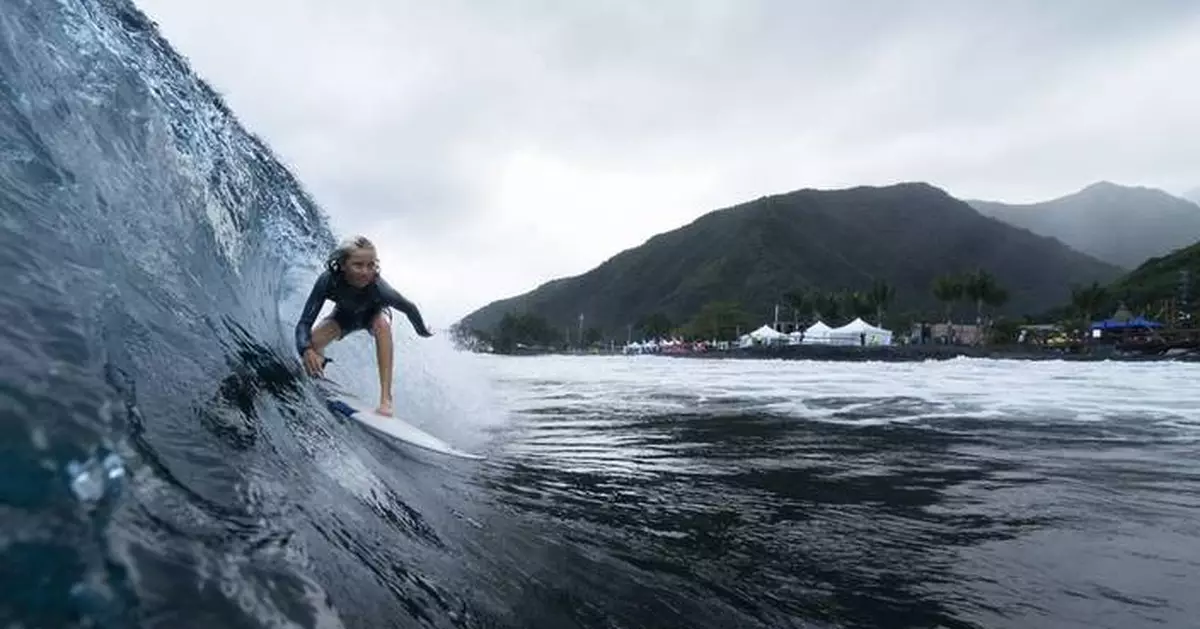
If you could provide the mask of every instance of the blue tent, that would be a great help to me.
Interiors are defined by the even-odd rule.
[[[1104,330],[1115,330],[1137,328],[1157,328],[1162,326],[1162,324],[1147,319],[1140,315],[1132,319],[1123,321],[1124,320],[1109,319],[1093,322],[1091,326],[1093,330],[1099,329]]]
[[[1140,327],[1157,328],[1162,326],[1161,323],[1149,320],[1139,315],[1130,321],[1129,324],[1132,327]]]

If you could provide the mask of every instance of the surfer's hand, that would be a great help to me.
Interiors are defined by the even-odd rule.
[[[310,348],[305,351],[303,359],[305,367],[310,376],[319,376],[323,375],[324,358],[313,349]]]

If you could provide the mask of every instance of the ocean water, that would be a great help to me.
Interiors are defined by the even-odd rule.
[[[690,602],[649,620],[632,611],[611,626],[746,627],[1191,627],[1200,610],[1189,591],[1200,562],[1200,466],[1195,455],[1200,434],[1199,366],[1168,363],[1071,363],[974,360],[897,364],[690,360],[655,357],[503,359],[481,358],[513,418],[497,435],[506,456],[494,464],[512,475],[489,481],[503,503],[546,522],[605,567],[579,569],[586,574],[604,571],[615,585],[636,578],[668,592],[641,596],[665,601],[683,593]],[[636,600],[621,596],[614,612]]]
[[[397,412],[458,446],[486,454],[483,462],[438,457],[378,437],[327,412],[291,349],[292,322],[336,230],[316,202],[126,0],[11,0],[0,4],[0,198],[0,382],[0,628],[419,627],[523,628],[890,627],[1189,627],[1200,611],[1190,586],[1198,564],[1195,364],[1072,364],[971,361],[894,365],[685,360],[653,357],[505,358],[455,353],[442,335],[425,341],[398,325]],[[366,396],[375,395],[371,344],[361,333],[333,346],[329,373]]]

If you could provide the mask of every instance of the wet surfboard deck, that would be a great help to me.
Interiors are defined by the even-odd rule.
[[[330,410],[340,415],[354,420],[381,434],[424,449],[441,454],[475,460],[484,459],[481,455],[465,452],[426,432],[398,417],[380,415],[374,411],[376,406],[351,394],[335,381],[318,377],[317,384]]]

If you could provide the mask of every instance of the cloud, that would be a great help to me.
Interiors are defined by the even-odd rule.
[[[144,0],[138,3],[250,127],[271,143],[333,217],[338,231],[367,233],[379,241],[390,278],[442,325],[491,300],[523,291],[555,277],[586,271],[611,255],[713,209],[789,189],[923,180],[963,197],[1025,201],[1063,194],[1100,179],[1180,190],[1195,187],[1200,154],[1191,138],[1200,137],[1200,87],[1191,76],[1200,61],[1200,5],[1186,2],[915,0],[906,3],[872,0],[852,3],[713,1],[569,3],[527,0],[431,3],[355,0],[335,4],[314,0],[212,0],[202,3]]]

